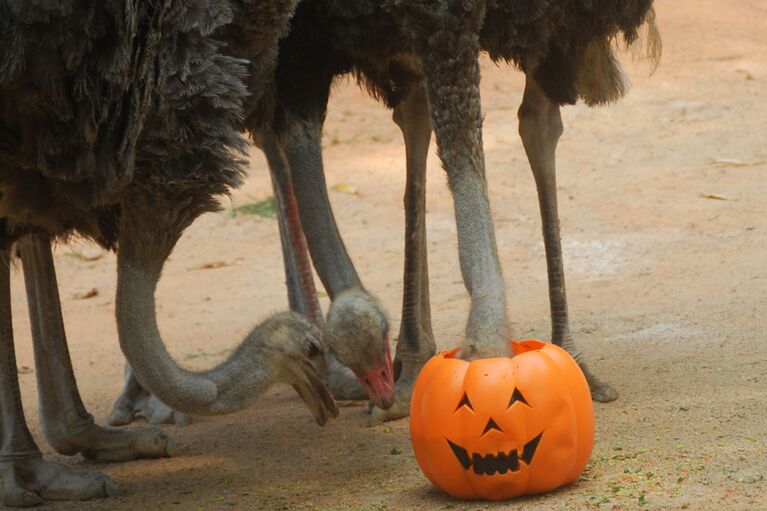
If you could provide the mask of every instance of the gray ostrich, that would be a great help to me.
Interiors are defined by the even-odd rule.
[[[349,291],[336,297],[337,286],[329,286],[333,300],[324,336],[331,352],[325,361],[327,374],[340,397],[368,397],[381,409],[389,408],[394,400],[394,382],[392,364],[387,341],[388,326],[385,315],[373,297],[363,291],[351,263],[339,266],[330,261],[322,269],[339,267],[345,270],[339,275],[333,274],[330,279],[340,279]],[[237,126],[252,136],[256,143],[264,147],[272,168],[283,242],[287,242],[292,232],[296,237],[284,250],[285,255],[303,250],[302,257],[284,259],[287,265],[297,262],[303,265],[288,272],[288,288],[292,290],[290,302],[294,310],[303,313],[320,326],[324,324],[322,312],[316,299],[312,278],[289,173],[275,170],[283,164],[280,146],[270,129],[269,116],[278,100],[274,82],[269,79],[251,79],[246,83],[249,95],[245,100],[245,120]],[[274,34],[287,33],[289,15],[295,8],[296,0],[281,0],[266,17],[264,3],[251,0],[232,0],[233,21],[215,33],[225,44],[222,52],[249,61],[250,76],[273,78],[277,57],[277,45],[265,46],[263,41]],[[141,415],[153,423],[184,423],[188,421],[186,415],[166,405],[142,386],[139,379],[126,367],[126,385],[115,403],[108,422],[113,425],[125,425]],[[334,252],[335,245],[326,245],[328,258],[346,257],[346,252]],[[308,308],[299,306],[305,296],[315,297]],[[327,210],[320,205],[316,212],[322,216]],[[317,237],[322,240],[326,234],[316,230]],[[307,204],[303,209],[304,215],[311,206]],[[298,88],[302,79],[296,76]]]
[[[288,32],[290,19],[294,13],[298,0],[229,0],[228,5],[232,12],[230,22],[216,29],[214,37],[223,44],[221,53],[244,60],[247,64],[245,83],[247,94],[243,100],[243,116],[234,124],[239,130],[253,132],[268,119],[273,108],[273,85],[274,71],[277,62],[278,40]],[[146,389],[136,377],[129,364],[125,365],[125,386],[115,402],[107,421],[113,426],[123,426],[143,416],[150,424],[172,423],[185,424],[190,421],[187,415],[168,406]]]
[[[568,320],[556,198],[555,149],[562,130],[560,106],[583,99],[589,106],[617,101],[626,91],[626,82],[610,44],[621,35],[627,44],[636,41],[641,25],[649,26],[648,55],[659,58],[660,46],[651,0],[524,0],[356,1],[304,0],[297,10],[290,35],[281,42],[277,79],[279,109],[264,147],[281,200],[288,202],[295,191],[301,222],[281,220],[281,226],[293,229],[283,234],[291,306],[306,313],[317,309],[300,229],[304,230],[311,258],[332,299],[350,290],[362,297],[366,294],[336,228],[324,183],[320,138],[333,77],[353,73],[368,91],[394,110],[393,117],[404,135],[407,160],[405,262],[402,317],[394,366],[398,381],[394,408],[374,411],[375,421],[407,415],[412,387],[419,370],[435,349],[430,320],[424,207],[425,197],[425,167],[432,128],[454,200],[461,270],[472,301],[463,353],[468,357],[506,353],[507,325],[504,290],[487,196],[482,148],[478,53],[486,50],[495,61],[507,61],[525,72],[527,81],[519,116],[519,130],[538,188],[548,272],[553,342],[567,349],[579,363],[588,380],[595,401],[612,401],[618,393],[591,371],[573,339]],[[366,324],[350,321],[337,325],[331,311],[325,333],[328,339],[372,339]],[[342,385],[330,379],[336,397],[360,397],[349,380]],[[358,342],[349,342],[347,361],[355,348],[361,360],[366,357]],[[369,313],[375,312],[374,301],[366,300]]]
[[[46,500],[79,500],[118,494],[120,488],[103,474],[77,472],[44,460],[26,425],[21,403],[14,350],[9,276],[13,246],[22,259],[31,319],[42,426],[45,436],[57,451],[103,461],[168,456],[172,446],[167,437],[155,429],[115,430],[96,425],[80,399],[68,353],[51,250],[53,240],[77,233],[118,251],[117,318],[121,346],[138,377],[158,398],[181,411],[212,414],[243,408],[275,381],[292,384],[320,423],[338,412],[312,361],[322,355],[319,330],[294,313],[276,315],[256,327],[228,360],[203,375],[181,370],[170,357],[157,333],[153,295],[163,264],[185,227],[203,212],[217,208],[216,197],[240,182],[242,141],[234,127],[242,115],[244,63],[219,53],[220,44],[210,34],[232,17],[227,2],[213,0],[191,3],[179,0],[138,3],[122,0],[61,2],[0,0],[0,393],[0,469],[6,506],[35,506]]]

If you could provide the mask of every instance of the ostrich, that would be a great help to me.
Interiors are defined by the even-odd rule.
[[[581,365],[596,401],[612,401],[618,393],[591,371],[571,335],[567,310],[556,198],[555,151],[562,128],[559,106],[583,99],[589,106],[618,100],[628,88],[610,43],[621,34],[628,45],[637,40],[641,25],[649,26],[648,56],[659,59],[660,43],[651,0],[570,0],[558,3],[540,0],[345,2],[322,0],[305,0],[296,11],[290,35],[282,41],[277,76],[279,108],[264,148],[282,201],[295,191],[302,223],[281,220],[291,306],[306,313],[317,309],[300,229],[304,229],[306,241],[319,275],[331,298],[349,290],[365,294],[334,223],[324,183],[320,138],[333,77],[353,73],[367,90],[393,110],[393,118],[404,135],[407,159],[405,272],[401,323],[394,366],[397,382],[395,406],[387,410],[374,410],[374,421],[397,418],[407,414],[411,389],[419,370],[435,349],[430,319],[425,223],[425,168],[432,127],[454,199],[461,270],[472,301],[463,353],[468,357],[503,354],[508,336],[504,290],[487,197],[481,141],[478,53],[486,50],[494,61],[510,62],[526,74],[526,85],[519,113],[519,130],[538,189],[548,273],[553,342],[567,349]],[[365,326],[351,321],[340,327],[344,338],[359,338]],[[354,393],[354,386],[347,385],[335,394]],[[328,341],[340,335],[330,331]]]
[[[325,341],[331,349],[325,362],[329,383],[339,397],[360,399],[367,397],[381,409],[387,409],[394,401],[394,379],[387,337],[389,324],[377,301],[364,291],[345,252],[327,252],[329,258],[346,257],[348,264],[341,267],[348,271],[337,278],[354,285],[342,287],[348,291],[336,297],[335,287],[330,287],[333,300],[326,326],[315,293],[298,214],[298,210],[288,172],[279,168],[284,165],[280,147],[271,130],[265,128],[266,111],[272,113],[276,90],[271,80],[251,80],[247,83],[249,95],[245,102],[245,120],[237,126],[251,135],[255,143],[263,148],[270,160],[283,242],[293,233],[297,237],[285,248],[288,288],[293,290],[290,300],[292,308],[312,319],[319,326],[325,326]],[[266,70],[275,65],[277,57],[276,44],[264,50],[264,32],[259,22],[265,8],[252,1],[231,1],[234,11],[233,21],[215,34],[225,43],[224,53],[250,62],[251,76],[274,76]],[[151,423],[187,423],[186,415],[168,406],[147,390],[126,365],[126,384],[115,404],[108,420],[112,426],[126,425],[141,415]],[[284,0],[281,8],[274,9],[273,19],[277,19],[277,13],[294,12],[296,0]],[[287,32],[287,17],[283,16],[281,24],[274,22],[275,32]],[[307,307],[301,306],[305,296],[315,297]],[[288,258],[296,250],[302,251],[302,257]],[[290,270],[292,261],[302,265]],[[320,215],[326,210],[319,208]],[[321,238],[324,233],[316,232]]]
[[[162,401],[182,411],[209,414],[224,413],[244,407],[275,381],[292,384],[321,424],[338,412],[313,362],[322,356],[321,336],[317,328],[294,313],[279,314],[257,325],[228,360],[201,375],[180,369],[167,354],[157,331],[153,295],[163,264],[182,232],[199,214],[216,208],[216,197],[239,183],[242,169],[237,153],[245,146],[234,127],[242,115],[244,62],[222,55],[211,32],[232,18],[227,2],[216,0],[191,3],[180,0],[135,3],[122,0],[61,2],[0,0],[0,285],[0,406],[2,443],[0,465],[6,506],[35,506],[46,500],[79,500],[118,494],[121,489],[104,474],[73,472],[64,466],[44,460],[26,425],[20,395],[14,350],[9,273],[14,246],[22,260],[31,320],[43,434],[58,452],[105,461],[167,456],[174,448],[167,437],[156,429],[116,430],[97,426],[80,399],[68,353],[51,250],[53,240],[78,233],[118,252],[117,317],[121,346],[141,382]],[[278,34],[263,43],[275,47]],[[280,26],[263,17],[269,27]]]
[[[273,86],[274,70],[277,60],[277,40],[288,32],[290,19],[294,13],[298,0],[229,0],[228,4],[232,11],[232,21],[216,29],[215,38],[225,44],[220,51],[229,56],[245,60],[248,64],[248,72],[245,82],[248,94],[243,101],[244,116],[235,124],[239,130],[255,133],[260,125],[268,119],[273,108]],[[151,424],[173,423],[186,424],[190,421],[187,415],[168,406],[146,389],[136,377],[129,364],[125,364],[125,386],[116,400],[108,419],[111,426],[127,425],[142,416]]]

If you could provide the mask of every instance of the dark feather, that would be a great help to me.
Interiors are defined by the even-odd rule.
[[[235,128],[243,116],[245,62],[222,54],[221,45],[211,34],[233,18],[231,7],[223,0],[137,2],[129,0],[0,0],[0,214],[9,233],[35,229],[57,236],[76,230],[108,246],[114,246],[121,202],[131,186],[184,189],[193,195],[204,210],[215,208],[215,197],[240,183],[243,162],[236,154],[244,150],[244,143]]]

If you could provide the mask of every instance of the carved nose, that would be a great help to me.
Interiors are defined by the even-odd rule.
[[[489,431],[494,430],[499,431],[497,432],[502,432],[502,430],[497,424],[491,417],[486,425],[482,434],[483,435],[487,434]]]

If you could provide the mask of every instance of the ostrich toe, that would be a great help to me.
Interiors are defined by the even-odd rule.
[[[0,475],[2,473],[4,505],[11,507],[30,507],[37,506],[48,500],[86,500],[121,495],[122,491],[117,484],[105,475],[97,472],[75,472],[60,464],[48,462],[40,458],[6,461],[0,464]]]

